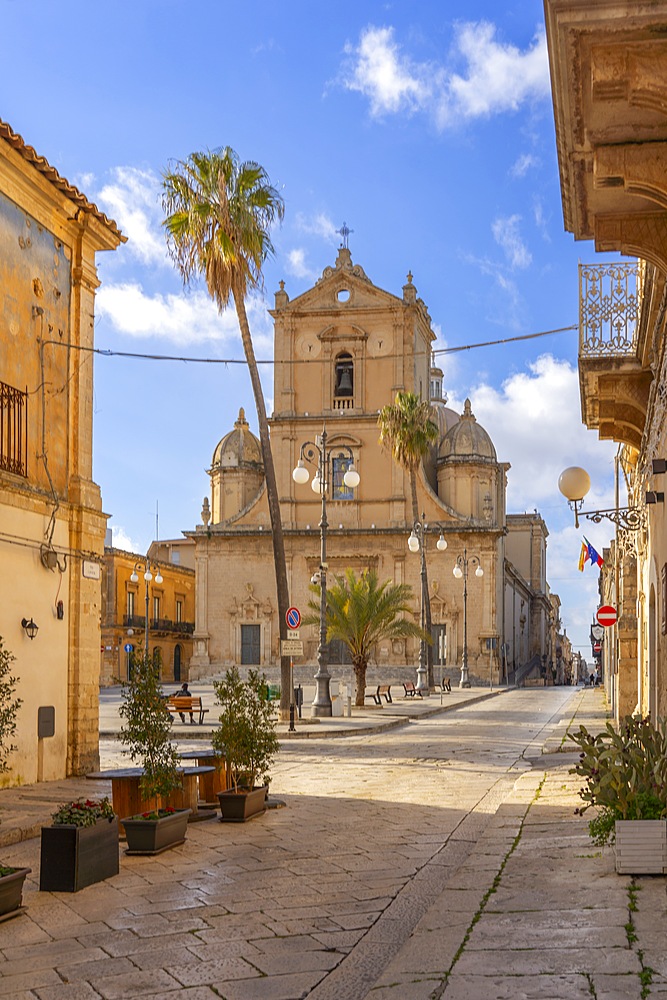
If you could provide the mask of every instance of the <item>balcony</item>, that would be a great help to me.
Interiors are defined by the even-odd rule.
[[[597,429],[601,439],[611,439],[639,449],[643,433],[652,374],[644,356],[654,296],[655,273],[653,267],[641,261],[636,262],[579,266],[580,295],[579,308],[579,371],[582,417],[589,429]]]
[[[149,618],[149,631],[165,635],[174,634],[185,635],[189,635],[193,634],[195,625],[194,622],[177,622],[169,619],[157,618]],[[145,617],[140,615],[125,615],[123,618],[123,626],[139,630],[145,630]]]
[[[28,393],[17,389],[0,381],[0,469],[27,478],[27,413]]]

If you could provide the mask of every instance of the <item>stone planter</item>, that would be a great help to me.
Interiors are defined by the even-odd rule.
[[[23,885],[26,876],[31,872],[31,868],[19,868],[9,874],[0,877],[0,922],[16,915],[26,909],[21,905]]]
[[[121,821],[124,827],[128,846],[125,853],[129,855],[154,855],[184,843],[191,809],[182,809],[154,819],[145,819],[139,816],[128,817]]]
[[[255,788],[251,791],[239,791],[229,790],[217,793],[220,805],[222,822],[244,822],[266,811],[266,800],[268,793],[268,785]]]
[[[115,815],[113,820],[100,818],[94,826],[86,827],[64,824],[41,828],[40,877],[40,891],[76,892],[89,885],[106,879],[119,873],[118,819]]]
[[[620,874],[660,874],[667,873],[667,820],[616,820],[615,827],[616,872]]]

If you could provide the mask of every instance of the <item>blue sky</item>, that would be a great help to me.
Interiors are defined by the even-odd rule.
[[[578,322],[578,262],[605,258],[563,230],[542,6],[539,0],[389,3],[313,2],[142,0],[95,4],[65,0],[0,0],[4,54],[0,64],[0,116],[120,225],[129,242],[114,254],[101,255],[95,344],[108,349],[221,358],[242,356],[234,312],[219,317],[202,289],[184,290],[166,254],[161,227],[160,174],[171,159],[185,158],[193,150],[231,144],[242,158],[261,161],[286,201],[285,223],[275,233],[276,257],[265,265],[265,294],[248,303],[258,358],[271,357],[272,328],[266,311],[282,278],[291,298],[305,290],[334,259],[343,220],[352,228],[351,254],[376,284],[398,295],[409,271],[432,316],[440,348],[529,334]],[[574,332],[441,356],[450,404],[459,410],[470,395],[474,412],[493,437],[500,460],[510,462],[508,510],[540,510],[549,526],[549,580],[563,600],[563,621],[574,644],[589,652],[588,627],[597,604],[597,570],[576,571],[581,538],[555,483],[565,465],[583,464],[594,480],[589,507],[612,506],[613,445],[581,426],[576,365],[578,335]],[[95,473],[118,545],[144,552],[154,535],[157,502],[160,537],[175,537],[198,522],[212,451],[243,405],[255,427],[250,381],[243,367],[97,358],[95,378]],[[609,526],[586,523],[586,535],[600,552],[610,539]],[[269,410],[273,391],[269,366],[264,377]]]

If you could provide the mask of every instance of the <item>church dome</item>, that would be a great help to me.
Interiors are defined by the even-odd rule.
[[[444,437],[459,421],[460,417],[454,410],[446,406],[445,402],[442,399],[436,400],[431,399],[431,406],[432,409],[431,418],[438,426],[438,446]]]
[[[233,429],[220,440],[213,453],[212,468],[238,468],[245,467],[258,468],[263,466],[260,442],[256,436],[250,432],[243,407],[241,408]]]
[[[439,451],[439,461],[458,460],[477,460],[482,459],[496,462],[497,458],[494,446],[488,433],[476,420],[471,408],[470,400],[466,399],[463,413],[454,425],[447,431],[441,443]]]

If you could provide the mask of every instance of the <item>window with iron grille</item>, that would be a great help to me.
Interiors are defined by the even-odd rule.
[[[22,476],[27,478],[27,406],[28,396],[27,391],[22,391],[0,381],[0,469]]]

